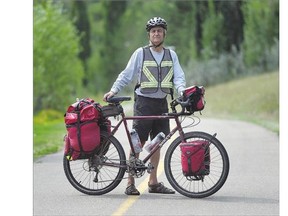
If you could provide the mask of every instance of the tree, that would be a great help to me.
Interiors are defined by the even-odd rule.
[[[71,21],[68,17],[62,14],[62,5],[57,3],[54,4],[50,1],[43,4],[35,4],[33,8],[34,17],[33,28],[33,79],[34,95],[33,93],[34,111],[36,112],[42,109],[49,109],[49,108],[61,110],[71,102],[72,98],[75,99],[76,95],[82,87],[81,82],[83,75],[83,68],[81,62],[78,57],[79,50],[79,38]]]
[[[87,13],[87,5],[86,1],[72,1],[73,7],[72,12],[72,16],[75,23],[75,25],[78,31],[78,35],[80,36],[81,51],[79,52],[79,56],[83,63],[85,74],[86,74],[88,69],[87,66],[87,60],[90,56],[91,52],[90,43],[90,24],[89,19]],[[87,86],[88,82],[88,78],[89,77],[85,76],[83,78],[83,82],[84,86]]]
[[[203,24],[207,15],[208,6],[208,2],[206,1],[196,1],[194,2],[195,14],[195,21],[196,19],[195,25],[195,29],[194,33],[195,39],[196,53],[197,53],[196,57],[198,57],[198,58],[202,56],[203,44],[202,40],[203,38]]]
[[[193,40],[194,26],[195,23],[193,19],[194,12],[192,10],[193,5],[193,1],[175,1],[175,5],[173,8],[171,5],[171,13],[178,14],[169,19],[168,35],[169,37],[168,43],[169,41],[175,48],[177,52],[179,58],[183,64],[185,64],[190,60],[193,53],[191,48]]]
[[[203,32],[202,41],[203,49],[201,53],[201,55],[205,60],[212,58],[218,57],[221,52],[222,52],[225,39],[223,34],[224,30],[223,23],[224,19],[222,14],[217,12],[215,9],[215,2],[210,0],[208,3],[208,10],[207,8],[208,13],[203,24]]]
[[[107,1],[103,2],[106,13],[104,24],[104,33],[103,42],[104,46],[102,51],[103,63],[105,66],[105,73],[109,75],[113,80],[122,68],[123,62],[119,60],[118,56],[121,50],[123,50],[123,41],[119,41],[119,35],[122,33],[119,33],[119,27],[121,24],[121,18],[125,11],[127,2],[125,1]]]
[[[215,1],[214,3],[216,12],[221,13],[223,16],[223,30],[222,34],[225,38],[223,46],[221,51],[227,52],[231,52],[233,47],[234,45],[239,52],[240,48],[243,41],[244,31],[243,29],[244,25],[244,19],[241,6],[242,6],[242,1],[236,0],[238,1]]]
[[[245,10],[244,10],[246,26],[245,24],[245,40],[243,45],[244,51],[245,63],[251,67],[257,65],[262,66],[263,70],[267,70],[269,58],[270,58],[269,54],[270,50],[273,45],[278,44],[279,32],[279,0],[268,0],[264,1],[258,0],[254,0],[252,1],[247,1],[245,5]]]

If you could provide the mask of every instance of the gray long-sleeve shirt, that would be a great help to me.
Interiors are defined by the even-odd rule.
[[[111,89],[111,91],[116,94],[122,90],[126,86],[137,76],[137,81],[139,82],[141,74],[143,61],[143,48],[138,48],[132,55],[129,60],[126,67],[118,76]],[[173,80],[174,87],[179,95],[185,88],[186,84],[185,75],[182,69],[180,64],[176,53],[172,50],[170,50],[171,55],[173,63],[173,69],[174,73]],[[149,94],[144,94],[140,92],[140,87],[136,91],[136,95],[141,95],[146,97],[157,98],[164,98],[167,94],[160,89],[159,88],[157,92]],[[150,48],[153,56],[158,64],[160,64],[164,54],[164,50],[159,53]]]

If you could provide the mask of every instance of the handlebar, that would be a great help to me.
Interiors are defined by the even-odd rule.
[[[188,105],[189,107],[189,101],[188,99],[184,101],[183,102],[183,97],[181,97],[174,99],[170,104],[171,110],[172,108],[172,113],[167,113],[163,115],[190,115],[193,114],[189,112],[185,112],[185,109]],[[131,99],[131,97],[129,96],[114,96],[110,98],[107,98],[107,102],[111,104],[119,104],[124,101],[130,101]],[[176,110],[176,106],[179,105],[180,105],[182,109],[180,112],[177,112]]]
[[[170,103],[170,104],[173,114],[182,115],[189,115],[193,114],[189,112],[185,112],[185,108],[191,104],[189,104],[190,102],[188,99],[184,101],[183,102],[183,97],[178,97],[180,98],[177,98]],[[181,111],[177,113],[176,108],[177,105],[180,105],[181,107]]]

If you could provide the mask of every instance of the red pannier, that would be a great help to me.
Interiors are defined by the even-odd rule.
[[[187,111],[191,113],[193,113],[196,111],[200,111],[204,109],[205,103],[204,97],[205,91],[204,87],[202,86],[193,86],[186,88],[183,92],[183,99],[185,102],[188,98],[189,100],[189,104],[186,108]]]
[[[184,176],[199,176],[208,175],[210,172],[210,153],[209,142],[204,140],[196,140],[189,142],[180,144],[182,172],[183,172]]]
[[[100,127],[98,121],[100,116],[99,109],[99,104],[95,103],[92,99],[86,98],[88,99],[83,99],[69,106],[64,116],[66,127],[68,134],[64,137],[65,147],[64,152],[66,156],[70,157],[67,159],[74,160],[79,159],[86,155],[92,153],[100,144]]]

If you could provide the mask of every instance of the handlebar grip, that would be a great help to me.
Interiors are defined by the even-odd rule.
[[[182,109],[178,114],[183,115],[187,114],[185,113],[185,109],[188,105],[189,107],[189,101],[188,99],[184,101],[182,101],[183,97],[178,97],[180,98],[177,98],[171,102],[171,105],[170,103],[173,113],[177,113],[176,111],[176,107],[179,103],[180,104]]]
[[[131,99],[131,97],[129,96],[112,96],[114,97],[107,98],[107,102],[110,103],[119,103],[123,101],[130,101]]]
[[[185,107],[189,105],[189,100],[188,99],[185,101],[181,101],[178,97],[176,100],[178,104],[179,104],[183,107]]]

